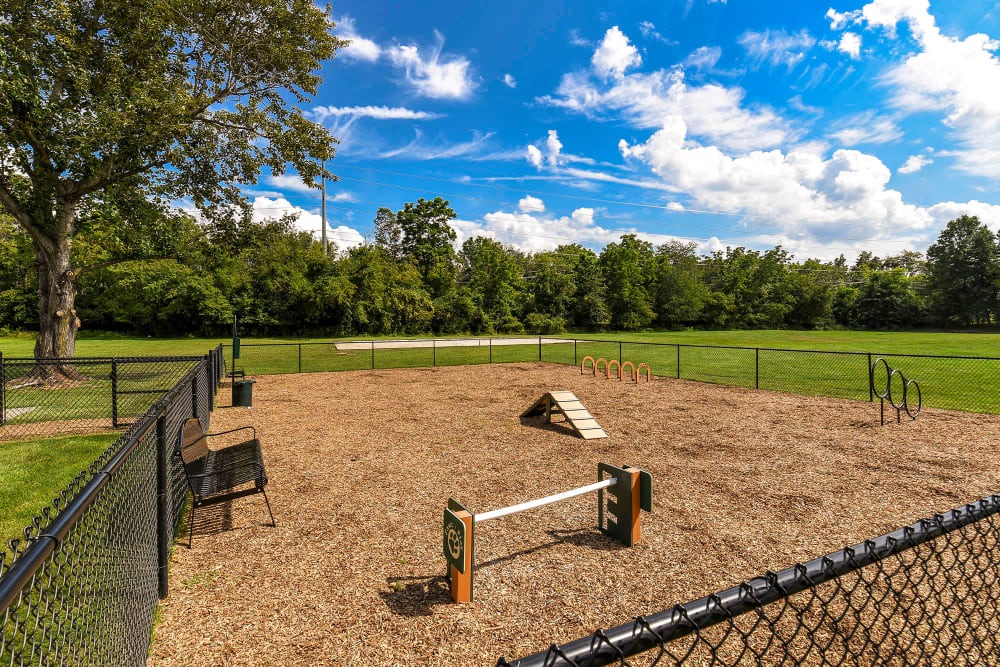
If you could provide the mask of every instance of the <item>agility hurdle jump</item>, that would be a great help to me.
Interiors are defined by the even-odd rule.
[[[603,533],[630,547],[640,541],[640,510],[652,511],[652,479],[650,474],[627,465],[620,468],[604,463],[598,463],[598,481],[592,484],[538,499],[478,514],[473,513],[452,497],[448,499],[448,507],[444,510],[443,541],[451,598],[457,603],[473,601],[474,559],[474,537],[476,525],[522,511],[529,510],[594,491],[598,491],[598,527]]]

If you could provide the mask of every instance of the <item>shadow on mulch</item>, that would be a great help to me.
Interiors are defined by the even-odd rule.
[[[531,417],[520,417],[520,422],[522,426],[526,426],[546,431],[550,431],[568,435],[576,436],[576,432],[570,427],[567,421],[547,423],[544,417],[533,416]]]
[[[256,525],[266,525],[270,528],[271,524],[262,496],[252,496],[248,499],[234,499],[198,508],[194,513],[193,535],[195,542],[200,537],[244,530]],[[239,525],[234,525],[232,508],[234,500],[242,500],[246,505],[260,497],[260,509],[262,513],[259,521],[249,522],[244,521]],[[186,547],[191,523],[191,510],[189,509],[186,517],[187,521],[181,539]],[[256,511],[256,507],[250,511]]]
[[[431,616],[433,606],[451,603],[447,576],[442,575],[432,576],[388,577],[386,581],[391,590],[379,592],[380,596],[393,614],[405,616]],[[616,551],[627,547],[594,529],[575,529],[573,530],[550,530],[545,532],[554,540],[483,562],[475,565],[475,570],[481,570],[529,554],[548,549],[563,544],[603,551]]]

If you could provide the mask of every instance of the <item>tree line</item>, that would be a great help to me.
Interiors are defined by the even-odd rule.
[[[543,252],[527,253],[484,236],[472,237],[457,245],[450,203],[438,198],[408,203],[400,210],[379,209],[374,222],[374,240],[349,250],[326,252],[310,234],[295,230],[293,217],[255,222],[247,215],[227,223],[199,224],[187,216],[133,200],[131,209],[140,219],[142,248],[134,248],[127,228],[99,223],[79,230],[73,250],[83,263],[98,267],[77,283],[76,314],[86,328],[158,335],[225,334],[234,314],[246,333],[346,335],[368,334],[557,333],[569,330],[637,330],[647,328],[826,328],[991,327],[1000,315],[1000,240],[973,216],[950,221],[925,254],[909,251],[884,257],[863,251],[852,264],[845,259],[797,261],[781,247],[762,251],[739,247],[698,255],[696,244],[673,241],[656,246],[630,233],[597,252],[574,243]],[[11,221],[0,218],[0,328],[33,330],[38,324],[38,274],[31,238]],[[103,258],[129,254],[156,258],[101,266]]]

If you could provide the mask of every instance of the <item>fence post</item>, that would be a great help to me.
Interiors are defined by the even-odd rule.
[[[371,369],[374,370],[375,368],[375,351],[374,340],[372,340],[371,343]]]
[[[302,343],[298,344],[298,373],[302,372]]]
[[[492,339],[490,336],[489,341],[489,363],[492,364]]]
[[[869,401],[873,402],[874,395],[873,386],[873,376],[871,355],[870,351],[867,355],[868,368],[869,390]]]
[[[542,338],[543,337],[539,336],[538,341],[538,361],[542,361]]]
[[[6,382],[3,355],[2,351],[0,351],[0,427],[5,423],[5,398],[6,400],[5,386]]]
[[[759,348],[755,348],[755,389],[759,389]]]
[[[575,339],[573,340],[574,348],[574,366],[576,366],[577,360],[577,340]]]
[[[677,354],[676,365],[677,369],[676,374],[677,379],[680,379],[681,370],[681,366],[680,343],[677,346]]]
[[[191,387],[191,395],[192,417],[197,418],[199,417],[198,395],[198,374],[196,373],[192,376]]]
[[[207,367],[208,376],[209,411],[213,413],[214,409],[215,390],[217,386],[215,378],[216,378],[215,374],[216,370],[215,365],[215,353],[213,352],[206,356],[205,362]]]
[[[156,525],[158,564],[158,595],[160,600],[166,598],[168,593],[168,565],[171,536],[169,514],[171,504],[168,495],[169,491],[168,478],[168,460],[165,415],[161,413],[156,422],[157,472],[157,508]]]
[[[432,367],[436,367],[436,339],[432,339]]]
[[[623,342],[619,341],[619,351],[618,360],[620,364],[623,360],[622,349],[622,343]]]
[[[111,364],[111,381],[112,403],[112,416],[113,428],[118,429],[118,411],[117,388],[117,362],[113,357]]]

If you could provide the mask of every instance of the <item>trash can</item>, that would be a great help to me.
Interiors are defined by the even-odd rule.
[[[252,405],[252,386],[255,381],[251,380],[243,380],[237,381],[234,379],[232,386],[232,403],[233,407],[245,407],[249,409]]]

